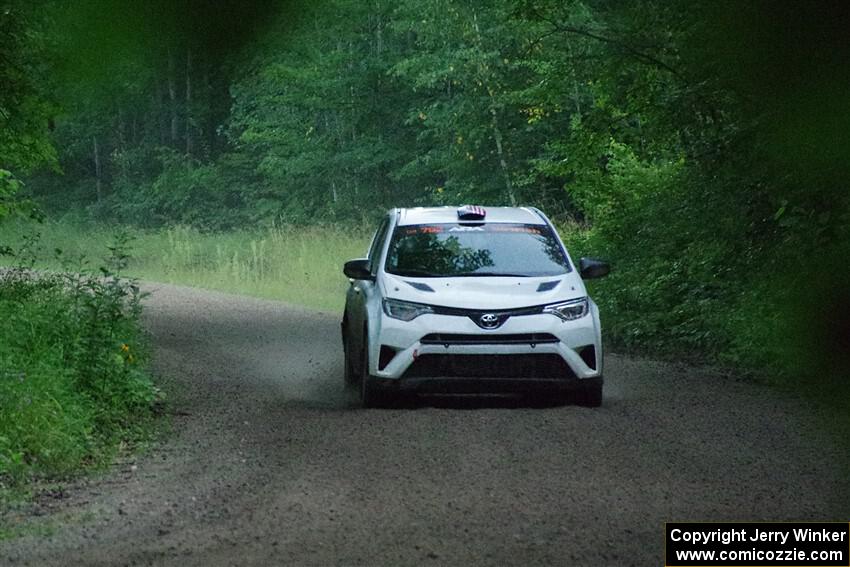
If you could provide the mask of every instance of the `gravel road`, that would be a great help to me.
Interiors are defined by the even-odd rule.
[[[73,484],[58,498],[44,498],[19,521],[36,522],[33,534],[0,543],[0,564],[45,565],[663,565],[663,522],[694,520],[847,520],[850,507],[845,449],[820,430],[813,407],[766,388],[701,370],[611,355],[606,360],[606,397],[602,408],[530,407],[504,400],[433,400],[408,409],[363,410],[343,391],[338,316],[256,299],[153,283],[145,317],[156,347],[155,372],[183,392],[175,403],[174,432],[142,457],[118,464],[105,475]]]

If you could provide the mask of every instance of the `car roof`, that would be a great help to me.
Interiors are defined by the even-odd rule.
[[[459,207],[453,206],[443,207],[423,207],[398,209],[398,225],[439,224],[459,222],[457,211]],[[487,215],[483,222],[494,223],[515,223],[545,225],[546,221],[536,209],[525,207],[484,207]],[[479,221],[462,221],[466,222],[481,222]]]

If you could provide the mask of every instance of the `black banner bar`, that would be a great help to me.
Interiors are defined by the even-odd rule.
[[[665,566],[670,567],[701,567],[705,566],[756,567],[792,566],[801,567],[850,567],[850,523],[824,522],[768,523],[665,523]]]

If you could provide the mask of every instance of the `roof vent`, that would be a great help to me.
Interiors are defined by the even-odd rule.
[[[460,220],[484,220],[486,216],[486,212],[483,207],[472,205],[465,205],[457,209],[457,215]]]

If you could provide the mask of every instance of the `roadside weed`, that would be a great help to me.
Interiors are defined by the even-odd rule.
[[[121,441],[139,438],[153,414],[159,394],[145,370],[148,348],[139,324],[141,294],[135,282],[121,276],[129,260],[126,236],[118,235],[99,271],[34,272],[29,268],[37,263],[32,248],[21,247],[15,254],[16,266],[0,271],[0,491],[22,485],[34,479],[62,477],[84,467],[104,462]],[[66,263],[56,251],[58,264]]]

